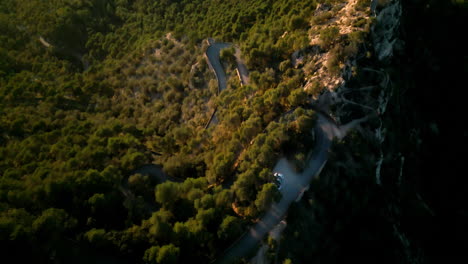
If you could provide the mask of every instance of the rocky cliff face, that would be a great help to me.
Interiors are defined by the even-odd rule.
[[[376,21],[373,26],[371,35],[375,53],[380,61],[388,61],[392,56],[395,49],[401,48],[402,43],[398,38],[398,33],[402,11],[400,0],[391,0],[383,7],[379,6],[378,0],[373,0],[371,7],[373,13],[376,14]]]
[[[375,54],[378,60],[384,64],[388,63],[392,57],[395,49],[401,48],[402,44],[401,40],[399,40],[399,33],[400,21],[402,12],[400,0],[392,0],[379,11],[377,9],[379,6],[377,0],[373,0],[371,7],[373,13],[377,14],[376,22],[372,28],[371,35]],[[374,133],[380,148],[379,150],[380,154],[376,164],[376,169],[375,176],[377,184],[381,185],[381,168],[384,158],[384,151],[382,148],[382,144],[385,140],[386,134],[386,130],[381,119],[379,119],[380,123],[379,127],[375,129]],[[377,99],[378,105],[377,111],[381,116],[385,113],[388,103],[393,92],[391,84],[387,74],[383,73],[386,77],[386,81],[381,84],[381,90]],[[404,160],[404,156],[400,158]]]
[[[365,133],[372,138],[379,150],[371,160],[375,160],[375,177],[377,185],[381,183],[380,169],[385,158],[385,152],[382,146],[386,138],[386,130],[382,117],[385,113],[393,93],[391,82],[388,74],[382,68],[390,62],[395,51],[402,48],[403,43],[399,38],[399,30],[402,11],[400,0],[376,0],[371,3],[366,13],[354,13],[348,10],[355,10],[357,6],[357,1],[349,1],[342,9],[348,12],[339,12],[340,17],[325,27],[336,26],[346,35],[360,30],[368,35],[368,42],[362,43],[358,52],[342,58],[343,62],[340,66],[340,74],[334,75],[330,72],[328,59],[332,56],[333,50],[315,54],[312,61],[316,61],[316,73],[309,75],[305,90],[310,89],[315,82],[326,88],[325,94],[320,97],[321,104],[326,104],[334,105],[334,111],[330,114],[339,122],[351,118],[358,118],[363,114],[369,116],[378,116],[374,126],[369,126]],[[361,15],[354,21],[365,19],[372,23],[368,32],[352,27],[345,29],[346,25],[335,22],[348,20],[355,15]],[[362,76],[368,77],[361,85],[354,79],[356,70],[360,72]],[[320,44],[320,36],[312,40]],[[361,59],[366,57],[371,59],[363,63]],[[347,85],[351,81],[354,85]],[[324,12],[321,7],[320,12]]]
[[[357,60],[370,55],[374,56],[381,62],[389,61],[395,50],[402,47],[402,43],[398,38],[398,33],[402,11],[400,0],[374,0],[367,6],[363,6],[362,1],[353,0],[344,2],[332,4],[319,4],[315,11],[309,32],[310,44],[311,48],[294,52],[291,59],[294,67],[303,67],[306,78],[306,83],[304,90],[315,97],[323,90],[336,91],[345,86],[346,81],[352,78],[353,72],[357,65]],[[365,38],[371,41],[366,43]]]
[[[314,17],[311,22],[311,27],[309,31],[310,46],[313,47],[306,51],[299,51],[294,53],[292,57],[293,65],[297,68],[298,64],[302,64],[306,77],[306,84],[304,88],[307,92],[314,95],[322,89],[333,91],[338,87],[342,86],[345,81],[347,73],[344,73],[350,62],[355,59],[361,42],[369,31],[369,27],[372,22],[370,7],[362,7],[357,0],[349,0],[351,1],[336,2],[332,4],[319,4],[314,13]]]

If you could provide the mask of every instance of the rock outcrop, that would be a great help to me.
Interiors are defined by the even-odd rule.
[[[398,32],[400,24],[400,20],[402,13],[402,9],[401,4],[399,0],[394,0],[388,1],[389,3],[379,11],[377,9],[378,5],[376,0],[374,0],[372,4],[373,9],[372,12],[376,14],[376,21],[372,29],[372,41],[374,46],[374,50],[377,57],[380,61],[388,61],[392,57],[394,50],[400,46],[401,42],[398,38]]]

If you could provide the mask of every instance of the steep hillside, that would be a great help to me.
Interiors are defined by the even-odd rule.
[[[336,90],[339,103],[331,110],[343,121],[358,117],[375,110],[379,110],[379,117],[363,124],[357,131],[335,145],[326,170],[315,180],[301,202],[292,207],[287,219],[288,227],[280,244],[280,259],[294,263],[340,263],[344,262],[375,263],[437,263],[449,261],[464,261],[467,248],[466,230],[461,223],[467,219],[464,205],[466,184],[460,177],[463,154],[454,145],[466,145],[466,130],[459,121],[464,119],[461,98],[445,92],[441,87],[463,87],[467,63],[466,56],[459,55],[464,51],[462,36],[453,32],[460,31],[468,10],[463,1],[386,1],[388,5],[376,6],[376,17],[368,45],[372,45],[370,58],[358,61],[356,74],[345,82],[345,89],[340,88]],[[342,96],[359,104],[343,103]],[[307,245],[308,250],[301,250]]]
[[[4,253],[19,263],[95,263],[110,262],[135,263],[207,263],[223,258],[241,236],[263,223],[264,218],[279,222],[299,193],[305,197],[290,210],[281,246],[266,253],[278,252],[278,261],[292,257],[293,263],[342,262],[349,253],[374,251],[396,262],[424,260],[426,250],[436,248],[436,241],[420,237],[426,229],[416,229],[411,217],[421,219],[445,213],[463,219],[464,211],[457,213],[442,208],[448,199],[430,198],[437,190],[424,184],[426,169],[418,165],[420,155],[433,162],[441,157],[427,154],[434,145],[422,143],[435,137],[432,133],[450,136],[437,111],[431,111],[435,119],[412,112],[411,101],[426,92],[439,108],[457,108],[438,102],[438,91],[414,92],[413,87],[427,85],[422,68],[433,81],[439,73],[452,77],[446,69],[454,57],[437,51],[436,45],[462,50],[460,40],[448,45],[443,39],[453,37],[437,25],[448,25],[455,5],[465,11],[460,1],[442,4],[427,0],[405,5],[397,0],[280,0],[180,0],[176,1],[80,0],[2,0],[0,6],[0,245]],[[439,30],[430,35],[412,14],[425,19],[435,15],[438,7],[444,12],[432,26]],[[307,164],[315,164],[314,171],[323,175],[308,187]],[[235,258],[243,258],[263,238],[255,238]],[[441,238],[447,239],[441,228],[446,218],[431,219]],[[288,172],[282,186],[274,172],[285,168]],[[435,43],[419,51],[427,36]],[[431,104],[416,100],[421,113]],[[302,250],[308,241],[314,241],[311,250]],[[453,70],[461,77],[465,68],[460,67]],[[462,204],[455,203],[450,208],[458,211]],[[359,243],[347,248],[356,237]],[[449,94],[442,101],[450,102]]]

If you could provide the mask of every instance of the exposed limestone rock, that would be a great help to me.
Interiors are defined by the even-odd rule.
[[[397,37],[398,35],[398,30],[400,23],[400,18],[402,14],[402,9],[401,4],[399,0],[392,0],[378,13],[376,18],[377,22],[374,26],[372,30],[372,39],[376,55],[380,61],[387,61],[393,54],[394,49],[401,44]],[[374,8],[373,12],[376,12],[377,2],[379,1],[374,0],[372,5]]]
[[[374,48],[374,52],[379,61],[385,63],[389,61],[398,47],[401,43],[398,37],[400,22],[402,11],[400,0],[386,0],[384,6],[382,6],[382,1],[377,0],[373,0],[371,6],[371,12],[376,16],[376,20],[371,31],[371,35]],[[389,101],[392,95],[392,88],[388,75],[384,73],[385,77],[379,85],[382,89],[377,99],[378,104],[377,111],[381,116],[385,112]],[[376,170],[375,172],[376,184],[381,185],[381,167],[385,156],[381,147],[379,153],[379,157],[376,163]],[[379,127],[374,132],[376,138],[380,145],[385,141],[386,129],[381,121]],[[402,158],[401,166],[403,166],[404,158]],[[399,181],[401,181],[401,167]]]
[[[329,47],[324,49],[322,46],[322,41],[320,37],[322,30],[331,27],[336,27],[339,31],[339,35],[336,41],[338,41],[348,34],[359,31],[366,31],[366,29],[354,25],[360,20],[369,21],[369,8],[365,11],[357,10],[357,0],[351,0],[344,3],[338,3],[333,7],[329,4],[319,4],[316,9],[314,15],[319,16],[329,12],[333,13],[333,17],[322,23],[311,25],[310,34],[310,46],[314,47],[313,51],[303,57],[304,59],[300,60],[303,63],[306,75],[306,84],[303,89],[308,92],[313,93],[315,87],[318,82],[325,90],[333,91],[344,84],[345,80],[349,79],[351,75],[351,70],[355,63],[355,58],[344,58],[344,63],[340,62],[339,65],[333,67],[339,67],[339,74],[336,73],[336,69],[332,71],[328,68],[336,62],[336,55],[331,54],[335,43]],[[301,52],[295,52],[292,57],[293,66],[298,66]]]

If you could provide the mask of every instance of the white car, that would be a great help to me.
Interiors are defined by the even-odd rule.
[[[276,172],[273,174],[275,178],[275,183],[279,191],[280,189],[281,191],[283,180],[284,182],[284,178],[283,174]]]

